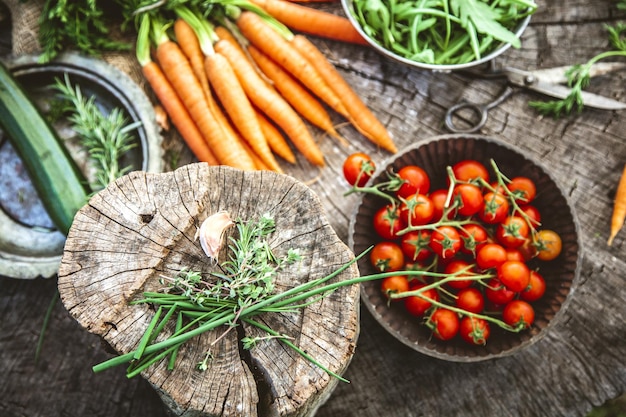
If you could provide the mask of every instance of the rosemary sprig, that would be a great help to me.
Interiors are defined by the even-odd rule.
[[[558,118],[563,115],[570,115],[572,111],[581,112],[584,107],[582,92],[590,83],[590,72],[594,64],[601,60],[611,57],[620,56],[626,56],[626,41],[623,40],[623,36],[626,31],[626,25],[619,23],[613,26],[605,25],[609,35],[609,40],[614,49],[596,54],[584,64],[577,64],[572,66],[566,73],[568,80],[567,84],[571,91],[568,96],[563,99],[558,100],[538,101],[532,101],[528,104],[542,114]],[[626,9],[626,1],[621,1],[617,6],[621,9]]]
[[[88,151],[90,158],[94,162],[96,171],[95,178],[95,184],[91,184],[93,190],[97,191],[104,188],[111,182],[128,172],[132,167],[120,167],[120,158],[137,144],[131,132],[142,124],[139,122],[129,123],[126,117],[120,108],[113,108],[108,115],[103,114],[95,103],[95,97],[85,97],[79,85],[72,85],[66,73],[63,81],[58,79],[53,87],[58,93],[63,105],[64,111],[70,113],[69,119],[73,129],[79,137],[81,143]]]

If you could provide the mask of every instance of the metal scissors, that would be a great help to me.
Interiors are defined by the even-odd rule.
[[[572,66],[564,66],[533,71],[526,71],[508,67],[494,70],[492,62],[490,69],[486,71],[464,71],[475,78],[494,79],[507,79],[507,85],[496,99],[486,104],[479,104],[462,101],[451,107],[446,111],[445,122],[446,126],[450,131],[458,133],[470,133],[475,132],[482,128],[486,122],[490,110],[507,100],[510,96],[521,88],[529,89],[558,99],[565,99],[572,90],[565,85],[567,81],[566,72]],[[582,91],[584,105],[605,110],[617,110],[626,109],[626,104],[603,96]],[[626,69],[626,63],[617,62],[595,63],[590,72],[590,76],[594,77],[603,75],[620,70]],[[458,127],[453,120],[460,117],[461,110],[468,110],[480,119],[466,128]]]

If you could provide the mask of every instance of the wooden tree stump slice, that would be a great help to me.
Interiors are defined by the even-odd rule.
[[[96,195],[78,213],[68,236],[59,271],[58,287],[62,301],[72,316],[87,330],[100,336],[121,355],[135,350],[154,314],[154,308],[144,304],[129,305],[131,301],[141,298],[144,291],[155,291],[162,287],[160,276],[174,276],[184,267],[204,272],[217,268],[207,258],[195,237],[197,229],[205,218],[220,210],[227,210],[233,219],[254,219],[265,213],[273,214],[277,229],[270,237],[270,244],[276,256],[284,256],[290,248],[299,249],[303,259],[282,271],[276,279],[276,291],[282,291],[304,282],[327,275],[354,258],[352,252],[338,237],[328,222],[318,198],[308,187],[289,176],[267,172],[245,172],[225,167],[212,167],[199,163],[187,165],[173,172],[161,174],[137,172],[124,176]],[[338,381],[276,339],[263,340],[250,350],[241,348],[240,337],[260,335],[260,329],[239,325],[209,349],[213,357],[206,372],[199,371],[196,365],[205,358],[211,343],[221,336],[226,328],[222,327],[189,340],[180,349],[175,369],[169,372],[165,360],[142,373],[174,414],[184,416],[311,416],[328,397]],[[359,298],[358,285],[344,287],[302,309],[287,313],[265,313],[255,318],[270,327],[293,338],[293,342],[333,372],[343,374],[352,357],[359,331]],[[354,263],[334,280],[344,280],[359,275]],[[220,254],[220,261],[228,256],[226,243]],[[237,232],[232,227],[225,238]]]

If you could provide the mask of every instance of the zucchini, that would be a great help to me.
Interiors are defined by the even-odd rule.
[[[67,235],[76,213],[88,200],[88,192],[87,182],[56,133],[42,116],[8,69],[0,61],[0,125],[25,165],[31,180],[49,216],[60,232]]]

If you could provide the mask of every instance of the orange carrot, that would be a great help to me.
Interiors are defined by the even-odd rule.
[[[257,109],[257,117],[269,145],[273,152],[288,162],[294,164],[296,160],[295,156],[282,134],[275,125],[266,118],[262,112]]]
[[[331,119],[327,112],[317,99],[310,94],[301,84],[254,46],[250,45],[247,50],[258,66],[270,80],[272,80],[274,86],[294,109],[307,120],[341,142],[342,144],[347,145],[347,141],[335,130]]]
[[[211,165],[219,165],[219,162],[211,150],[189,114],[187,110],[156,62],[151,61],[142,67],[142,72],[157,97],[162,104],[174,125],[190,149],[199,161],[208,163]]]
[[[158,64],[151,59],[149,42],[150,22],[148,18],[144,18],[141,23],[137,39],[136,54],[144,76],[174,125],[187,145],[199,161],[208,163],[211,165],[219,165],[219,161],[215,156],[181,100]]]
[[[285,0],[252,0],[252,2],[260,7],[276,19],[288,27],[297,31],[311,35],[317,36],[339,41],[353,43],[363,45],[368,45],[368,43],[355,28],[347,18],[321,10],[298,4]]]
[[[278,125],[279,125],[300,152],[312,163],[320,166],[324,166],[324,159],[321,151],[313,139],[306,125],[292,107],[272,88],[261,78],[252,64],[242,52],[240,48],[235,47],[232,43],[226,40],[220,40],[214,44],[214,49],[229,60],[246,94],[252,103]]]
[[[224,135],[224,130],[210,110],[201,86],[184,54],[177,44],[170,40],[163,40],[158,43],[156,51],[157,58],[166,76],[170,81],[174,89],[179,95],[182,101],[215,155],[222,164],[245,170],[255,170],[255,165],[241,145]]]
[[[626,166],[625,166],[622,173],[617,189],[614,200],[614,204],[611,222],[610,236],[607,243],[610,247],[614,239],[623,226],[626,219]]]
[[[341,99],[349,112],[349,119],[356,129],[360,131],[363,135],[374,143],[393,153],[397,152],[397,148],[385,127],[368,108],[332,64],[326,58],[312,42],[302,35],[295,35],[291,42],[308,60],[317,70],[321,75],[324,80],[335,92]]]
[[[174,24],[174,31],[178,44],[189,60],[193,70],[196,76],[200,82],[207,98],[207,100],[212,100],[209,84],[204,68],[204,54],[197,36],[192,27],[182,18],[177,18]]]
[[[308,60],[301,55],[285,37],[268,24],[256,13],[248,11],[243,11],[238,18],[236,23],[243,35],[255,46],[278,64],[284,68],[309,89],[313,93],[337,112],[347,118],[349,113],[340,99],[321,77],[317,71]]]
[[[234,125],[255,152],[267,166],[278,172],[283,172],[273,155],[259,124],[255,111],[229,61],[217,51],[205,57],[205,70],[211,85]]]

